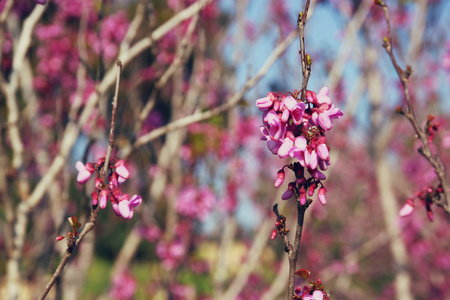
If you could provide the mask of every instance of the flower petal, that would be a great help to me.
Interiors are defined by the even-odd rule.
[[[132,211],[129,206],[129,201],[125,200],[119,202],[118,207],[120,214],[126,219],[130,219],[132,215],[131,212]]]

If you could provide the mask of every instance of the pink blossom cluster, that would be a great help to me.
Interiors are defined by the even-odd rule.
[[[119,11],[116,13],[105,17],[103,21],[101,27],[100,33],[99,37],[95,31],[89,31],[88,34],[87,39],[96,54],[100,54],[100,51],[105,59],[109,62],[117,58],[118,53],[119,49],[119,45],[125,36],[129,26],[129,22],[128,17],[126,11]]]
[[[184,187],[180,192],[176,206],[177,212],[182,215],[200,220],[204,220],[209,214],[212,209],[214,204],[216,201],[215,195],[212,192],[208,187],[204,187],[199,189],[193,186]]]
[[[112,299],[123,300],[134,299],[135,294],[137,290],[137,281],[128,271],[122,271],[115,274],[112,280],[112,287],[110,291],[109,295]]]
[[[99,205],[101,209],[105,209],[108,199],[112,204],[113,209],[117,216],[120,216],[126,219],[131,219],[133,216],[133,209],[142,203],[142,196],[135,195],[130,198],[129,194],[123,194],[119,185],[129,178],[129,171],[125,166],[123,160],[111,159],[109,165],[108,183],[105,183],[103,179],[101,178],[100,173],[105,163],[105,158],[101,158],[95,163],[88,163],[85,165],[79,161],[75,164],[78,171],[77,180],[80,184],[84,184],[94,172],[98,173],[95,179],[95,189],[92,193],[92,204],[95,206]]]
[[[267,96],[256,101],[256,105],[263,113],[263,124],[260,128],[262,135],[261,140],[267,141],[267,146],[270,151],[281,158],[291,157],[299,160],[293,164],[287,165],[277,172],[275,187],[279,187],[283,182],[285,178],[284,168],[290,168],[296,176],[296,181],[288,183],[288,188],[282,197],[283,201],[289,199],[295,194],[302,205],[306,204],[307,195],[312,196],[319,185],[318,198],[322,204],[326,204],[325,194],[326,190],[321,181],[327,178],[321,171],[325,171],[330,163],[329,147],[324,132],[331,130],[333,124],[332,120],[342,117],[343,113],[333,105],[331,100],[328,96],[328,88],[323,87],[318,94],[308,90],[305,95],[305,102],[299,101],[301,93],[297,92],[284,94],[269,92]],[[303,172],[305,168],[312,177],[306,179]]]
[[[310,285],[305,286],[302,288],[301,286],[297,286],[295,290],[295,294],[293,298],[293,299],[310,300],[328,300],[329,298],[326,292],[323,291],[324,288],[322,283],[320,279],[319,279],[315,282],[313,282],[306,278],[310,283]]]
[[[181,240],[175,240],[170,242],[165,242],[163,241],[159,242],[156,248],[156,254],[161,260],[164,267],[170,270],[174,269],[186,256],[186,250]]]

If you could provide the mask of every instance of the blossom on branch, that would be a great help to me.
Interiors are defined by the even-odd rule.
[[[291,157],[299,161],[285,167],[294,171],[297,180],[290,183],[281,199],[286,200],[295,195],[297,200],[303,205],[307,203],[307,195],[312,196],[317,188],[319,188],[318,198],[322,205],[326,203],[325,195],[326,191],[321,181],[327,178],[320,170],[325,171],[330,164],[330,148],[327,144],[325,132],[331,130],[333,124],[332,120],[342,118],[343,112],[333,105],[329,95],[328,88],[323,87],[318,94],[309,90],[305,92],[305,102],[301,101],[301,91],[286,94],[269,92],[266,97],[256,100],[256,105],[263,113],[261,131],[262,135],[261,140],[267,141],[267,146],[270,151],[281,158]],[[285,177],[284,168],[278,172],[275,187],[279,187],[283,182]],[[304,168],[310,175],[309,179],[304,176]]]
[[[96,163],[88,163],[85,165],[79,161],[75,164],[78,171],[77,181],[81,184],[85,183],[95,171],[97,175],[95,179],[95,185],[94,190],[91,195],[92,199],[92,204],[95,208],[98,204],[101,209],[105,209],[109,199],[116,215],[128,219],[132,219],[134,212],[132,210],[142,203],[142,196],[135,195],[130,198],[128,194],[123,194],[120,188],[120,184],[129,178],[130,173],[124,164],[124,160],[111,159],[108,165],[108,182],[105,182],[101,175],[101,171],[104,167],[105,162],[105,158],[101,157]]]

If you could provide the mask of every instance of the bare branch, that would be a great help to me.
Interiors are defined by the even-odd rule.
[[[433,155],[430,148],[427,135],[423,129],[420,126],[415,115],[414,108],[410,94],[408,83],[412,70],[410,66],[407,66],[405,70],[400,67],[393,52],[392,37],[388,6],[381,0],[376,0],[383,10],[387,26],[387,37],[384,37],[383,46],[388,54],[400,80],[402,84],[407,104],[407,109],[402,110],[402,112],[411,124],[418,138],[420,139],[422,146],[418,149],[419,153],[427,159],[434,169],[442,189],[442,197],[439,199],[434,198],[433,202],[440,207],[450,216],[450,206],[449,202],[450,196],[449,184],[446,175],[444,167],[438,155]]]

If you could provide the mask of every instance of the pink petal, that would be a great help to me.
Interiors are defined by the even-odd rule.
[[[267,146],[270,151],[275,155],[277,154],[280,147],[281,147],[282,143],[281,141],[274,141],[270,140],[267,142]]]
[[[287,123],[289,119],[290,115],[290,111],[286,109],[285,109],[282,114],[281,119],[281,121]]]
[[[86,169],[85,165],[80,161],[77,161],[75,166],[78,171],[81,171]]]
[[[116,215],[120,217],[121,215],[119,209],[118,203],[114,203],[113,202],[112,207]]]
[[[318,121],[319,125],[324,129],[328,131],[329,130],[332,128],[332,122],[329,116],[325,113],[321,113],[320,115],[319,113]]]
[[[318,161],[317,153],[316,150],[312,150],[310,153],[307,149],[304,153],[305,153],[305,160],[307,167],[308,167],[313,170],[317,169]]]
[[[121,177],[125,179],[128,179],[129,177],[129,172],[127,168],[123,165],[119,165],[121,166],[116,167],[116,173]]]
[[[131,211],[132,213],[132,211],[129,206],[129,201],[125,200],[119,202],[118,207],[120,214],[126,219],[130,219],[132,216]]]
[[[277,172],[277,180],[275,182],[274,186],[277,188],[282,184],[285,178],[285,172],[282,170],[281,170]]]
[[[99,203],[101,209],[104,209],[106,207],[107,203],[107,197],[103,195],[101,195]]]
[[[406,203],[401,209],[399,213],[399,214],[401,217],[405,217],[411,215],[414,209],[414,208],[410,203]]]
[[[300,148],[300,150],[306,150],[307,142],[305,138],[306,137],[300,136],[295,139],[295,147]]]
[[[142,203],[142,197],[138,195],[134,195],[130,200],[129,206],[132,207],[136,207]]]
[[[329,91],[327,87],[323,87],[320,91],[318,95],[317,96],[317,101],[319,104],[326,103],[330,105],[332,104],[332,102],[330,98],[328,97]]]
[[[292,111],[297,104],[298,104],[297,100],[295,100],[292,96],[288,96],[284,98],[283,101],[286,107],[289,111]]]
[[[329,160],[329,151],[326,145],[327,144],[319,144],[319,146],[317,148],[317,153],[320,158],[325,161]]]
[[[256,105],[260,110],[264,110],[268,109],[273,106],[273,101],[267,96],[268,97],[261,98],[257,100],[256,101]]]
[[[318,194],[318,198],[322,205],[325,205],[327,201],[325,196],[326,190],[325,188],[320,188]]]
[[[278,150],[278,155],[280,158],[284,158],[288,156],[289,156],[289,152],[292,148],[294,144],[294,143],[291,139],[287,138],[288,139],[285,139],[283,143],[279,149]]]

